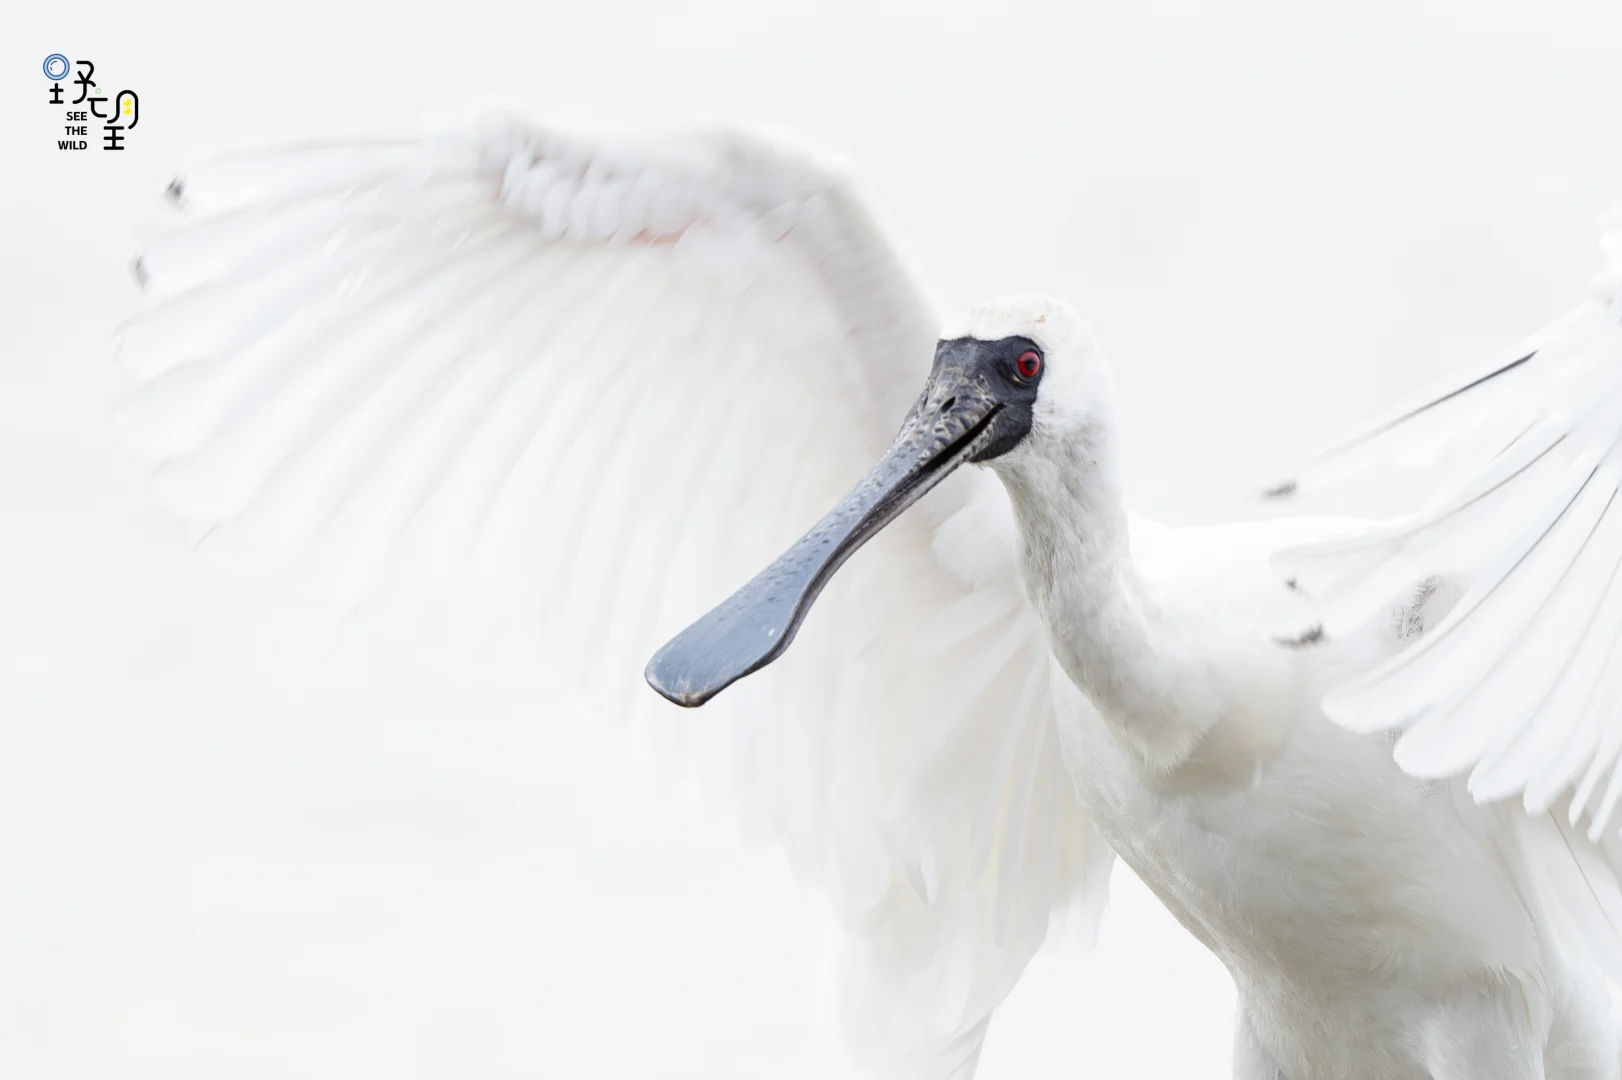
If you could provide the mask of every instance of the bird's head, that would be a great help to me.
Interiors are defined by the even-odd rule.
[[[1110,373],[1091,334],[1072,307],[1060,300],[1036,294],[998,298],[969,308],[946,323],[936,347],[934,363],[924,391],[907,419],[909,424],[937,422],[951,428],[963,423],[985,427],[966,460],[1002,470],[1016,468],[1026,462],[1052,457],[1058,446],[1095,426],[1114,406]]]
[[[775,660],[787,647],[819,592],[846,558],[959,466],[972,461],[1005,472],[1056,460],[1058,448],[1105,416],[1112,398],[1108,371],[1087,328],[1068,304],[1041,296],[1016,296],[975,306],[949,322],[936,346],[930,374],[892,444],[856,487],[807,534],[741,589],[665,645],[650,661],[646,674],[651,686],[671,701],[688,706],[698,706],[737,679]]]

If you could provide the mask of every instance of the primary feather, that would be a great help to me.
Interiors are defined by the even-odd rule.
[[[1421,642],[1331,693],[1325,704],[1330,717],[1357,730],[1401,729],[1396,760],[1416,776],[1446,777],[1468,772],[1471,792],[1485,801],[1521,794],[1527,813],[1542,815],[1568,794],[1565,813],[1571,825],[1588,816],[1590,841],[1600,840],[1622,785],[1601,784],[1614,771],[1614,731],[1622,721],[1622,656],[1614,647],[1622,621],[1622,598],[1614,587],[1622,555],[1622,223],[1612,216],[1604,241],[1608,266],[1595,281],[1588,301],[1516,350],[1517,357],[1440,389],[1310,464],[1294,487],[1303,493],[1332,492],[1355,474],[1378,483],[1401,471],[1420,493],[1421,507],[1344,545],[1283,551],[1277,563],[1320,597],[1326,631],[1351,626],[1414,581],[1444,575],[1469,583],[1454,609]]]

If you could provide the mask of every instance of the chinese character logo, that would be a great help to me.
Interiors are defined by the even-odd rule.
[[[83,150],[90,146],[91,126],[100,123],[96,138],[102,150],[125,150],[129,132],[137,126],[140,114],[138,95],[133,90],[121,89],[108,98],[95,79],[95,64],[87,60],[71,61],[62,54],[52,54],[44,60],[43,69],[50,84],[48,104],[66,107],[63,126],[66,137],[57,141],[60,150]],[[65,95],[76,90],[78,95],[69,101]],[[70,86],[62,86],[72,75]]]

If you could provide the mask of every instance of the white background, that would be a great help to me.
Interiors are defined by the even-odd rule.
[[[94,2],[12,5],[0,19],[0,1008],[0,1077],[67,1077],[833,1077],[847,1074],[815,990],[825,915],[772,851],[754,851],[624,743],[539,691],[438,674],[318,610],[210,574],[144,492],[144,468],[113,444],[107,419],[121,383],[108,342],[135,293],[126,275],[138,222],[188,148],[274,135],[382,129],[472,97],[503,94],[537,108],[698,113],[787,125],[847,155],[945,303],[1030,288],[1067,296],[1092,319],[1119,367],[1136,507],[1177,522],[1222,512],[1277,464],[1442,369],[1508,345],[1576,301],[1596,264],[1594,219],[1622,193],[1622,3],[1352,3],[1221,3],[875,4],[872,0],[373,3],[315,0],[258,6]],[[1090,961],[1041,959],[992,1029],[983,1078],[1225,1076],[1231,994],[1224,973],[1122,872],[1100,950]],[[40,63],[52,51],[95,61],[103,86],[137,90],[143,112],[127,153],[62,153]]]

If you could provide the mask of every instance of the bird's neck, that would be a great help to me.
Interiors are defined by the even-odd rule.
[[[1059,451],[1034,455],[1001,471],[1018,523],[1021,573],[1029,600],[1045,621],[1056,660],[1126,744],[1149,765],[1170,770],[1188,759],[1223,715],[1225,699],[1221,633],[1204,618],[1166,600],[1140,576],[1132,558],[1128,519],[1120,486],[1117,440],[1112,430],[1088,430],[1063,443]]]

